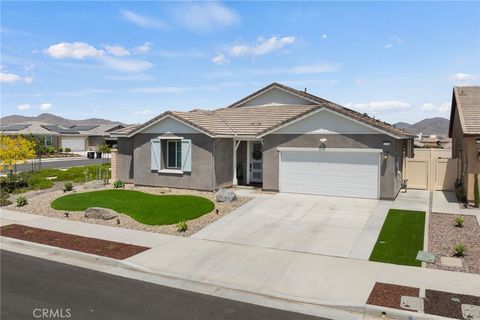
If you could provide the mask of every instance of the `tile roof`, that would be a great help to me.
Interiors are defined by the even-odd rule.
[[[456,108],[458,111],[459,118],[462,128],[463,134],[471,135],[475,135],[480,134],[480,86],[464,86],[466,87],[455,86],[453,92],[454,90],[454,98],[456,102]],[[455,110],[454,111],[452,107],[451,119],[451,123],[452,121]]]
[[[0,127],[0,131],[10,135],[19,135],[17,134],[26,135],[30,134],[37,135],[76,135],[99,136],[109,136],[111,130],[119,127],[121,125],[115,124],[87,125],[83,125],[67,127],[49,124],[36,121],[21,123]]]
[[[233,104],[226,108],[218,109],[213,111],[201,110],[195,110],[188,112],[167,111],[152,119],[142,125],[138,125],[115,131],[114,135],[132,135],[143,128],[167,116],[170,116],[186,123],[212,136],[224,135],[235,136],[233,135],[254,136],[258,136],[275,129],[289,122],[322,108],[326,108],[400,137],[412,137],[415,136],[391,125],[368,116],[307,93],[290,88],[277,83],[273,83],[268,86]],[[258,107],[240,107],[241,103],[273,87],[277,87],[303,97],[311,101],[311,104],[303,105],[270,105]]]

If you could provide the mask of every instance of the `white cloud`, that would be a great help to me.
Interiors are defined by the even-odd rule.
[[[288,45],[295,43],[295,37],[291,36],[281,37],[274,36],[266,40],[265,38],[259,37],[254,45],[251,46],[247,45],[236,45],[231,48],[228,54],[233,57],[247,56],[251,56],[253,57],[263,55],[283,48]]]
[[[165,22],[157,18],[145,16],[141,15],[129,10],[123,10],[122,13],[123,18],[132,23],[140,27],[146,28],[150,28],[165,29],[167,25],[166,24]]]
[[[220,54],[215,56],[211,59],[212,61],[212,62],[218,65],[224,64],[229,62],[228,58],[226,58],[224,54]]]
[[[324,34],[320,37],[323,39],[327,39],[328,35],[327,37],[327,34]]]
[[[16,74],[12,73],[0,73],[0,83],[14,83],[22,81],[28,84],[32,83],[33,82],[33,78],[31,77],[26,77],[22,78],[22,77]]]
[[[144,60],[130,59],[121,59],[109,56],[105,56],[100,59],[106,67],[119,71],[136,73],[137,72],[142,72],[151,68],[154,66],[152,63]]]
[[[21,78],[19,75],[11,73],[0,73],[0,82],[3,83],[12,83],[17,82],[21,80]]]
[[[118,57],[127,56],[131,55],[130,54],[130,52],[123,47],[121,46],[105,46],[105,50],[110,54]]]
[[[72,58],[81,60],[87,57],[99,57],[104,55],[106,53],[102,50],[96,49],[96,48],[86,43],[82,42],[76,42],[72,43],[66,42],[62,42],[57,44],[52,45],[43,51],[48,55],[54,58],[60,59],[61,58]]]
[[[445,113],[450,112],[451,106],[451,102],[447,102],[449,101],[443,103],[438,107],[438,111],[442,113]]]
[[[385,45],[384,46],[385,49],[389,49],[392,48],[392,45],[393,44],[389,43]]]
[[[17,109],[21,110],[22,111],[30,109],[32,107],[28,104],[19,104],[21,105],[17,105]]]
[[[432,111],[436,109],[436,106],[432,103],[426,103],[424,104],[420,107],[420,111],[424,112],[428,112]]]
[[[138,54],[145,54],[151,51],[152,47],[153,47],[153,43],[149,42],[145,42],[145,43],[139,46],[135,47],[134,51]]]
[[[42,103],[39,107],[40,110],[47,110],[51,108],[53,106],[52,103]]]
[[[214,30],[218,28],[228,27],[236,24],[240,20],[238,14],[233,10],[215,1],[206,1],[204,2],[191,2],[178,6],[172,13],[172,17],[176,23],[182,27],[194,32],[206,32]]]
[[[149,109],[143,109],[145,110],[134,111],[133,114],[135,115],[146,116],[150,115],[158,113],[157,112],[153,110]]]
[[[454,80],[461,81],[465,81],[476,80],[478,77],[475,75],[464,73],[457,73],[451,78]]]
[[[412,107],[412,105],[408,103],[400,101],[392,100],[385,101],[375,101],[367,103],[347,103],[346,107],[359,110],[363,112],[369,112],[390,111],[394,111],[408,109]]]

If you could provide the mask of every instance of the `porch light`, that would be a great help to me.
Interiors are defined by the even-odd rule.
[[[385,151],[384,150],[383,155],[384,160],[387,160],[388,158],[388,153],[389,152]]]
[[[327,138],[320,138],[320,148],[326,148],[326,146]]]
[[[383,141],[382,145],[383,143],[383,146],[390,146],[391,144],[391,142],[389,141]]]

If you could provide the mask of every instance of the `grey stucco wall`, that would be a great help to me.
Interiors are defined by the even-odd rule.
[[[398,172],[402,170],[402,165],[396,171],[396,159],[401,158],[402,149],[407,140],[398,140],[386,135],[378,134],[364,134],[348,135],[332,134],[310,135],[282,134],[283,135],[272,134],[263,138],[263,189],[279,191],[279,153],[276,147],[319,147],[320,143],[319,138],[327,138],[327,148],[375,148],[382,149],[388,152],[388,156],[386,160],[381,160],[380,176],[380,198],[389,199],[395,198],[400,188],[401,176]],[[383,147],[383,141],[390,141],[391,145],[387,147]]]
[[[233,182],[233,139],[216,139],[214,144],[215,146],[214,150],[215,166],[215,176],[216,188],[232,186]]]
[[[123,181],[128,182],[133,182],[134,177],[133,156],[133,138],[118,138],[118,147],[117,166],[117,170],[118,178]]]
[[[105,141],[104,137],[100,136],[89,136],[87,140],[87,150],[98,150],[96,149],[105,143]]]
[[[151,171],[151,165],[150,140],[158,136],[158,134],[138,134],[133,137],[134,176],[134,183],[139,185],[160,186],[165,186],[179,188],[206,190],[211,190],[214,188],[213,177],[213,158],[212,154],[213,148],[213,139],[203,134],[182,134],[183,138],[192,140],[192,171],[181,174],[164,173],[155,171]],[[165,149],[162,148],[162,154]]]

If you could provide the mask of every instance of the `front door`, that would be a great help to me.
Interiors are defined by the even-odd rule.
[[[250,182],[255,183],[263,182],[262,181],[262,159],[263,155],[262,148],[262,143],[258,141],[253,141],[249,142],[251,144],[250,149]]]

